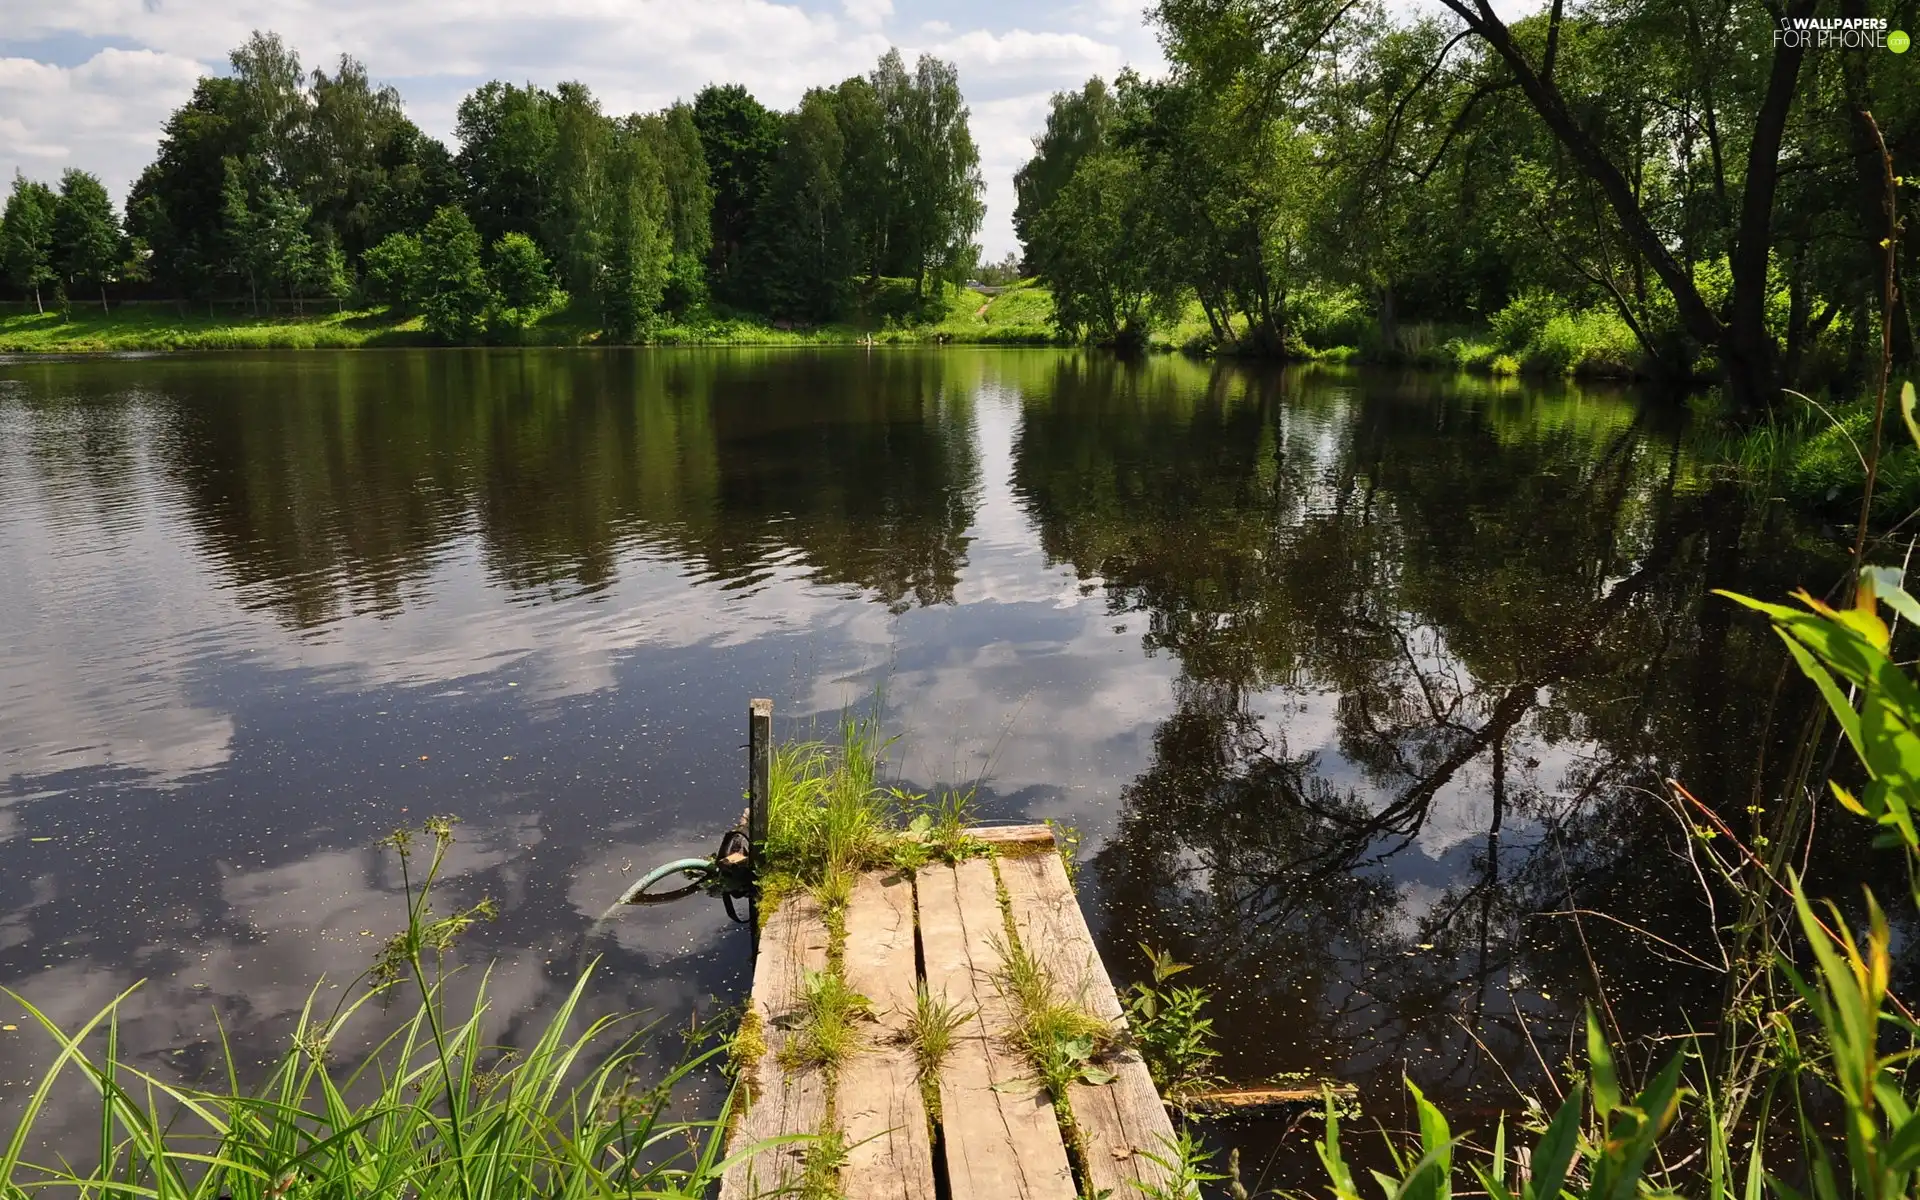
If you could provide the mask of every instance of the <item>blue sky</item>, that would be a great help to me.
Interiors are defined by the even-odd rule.
[[[120,196],[151,156],[164,117],[256,27],[280,32],[309,66],[329,65],[343,52],[360,57],[375,77],[399,86],[415,121],[448,141],[459,97],[491,77],[551,84],[568,78],[587,82],[612,111],[651,110],[715,81],[743,82],[770,106],[789,107],[806,87],[866,71],[891,44],[909,55],[932,52],[957,63],[986,177],[988,210],[981,240],[991,257],[1012,249],[1010,176],[1027,155],[1051,93],[1129,64],[1153,74],[1163,63],[1141,0],[997,0],[967,5],[910,0],[694,0],[0,0],[0,177],[17,170],[51,181],[68,164],[93,170]]]

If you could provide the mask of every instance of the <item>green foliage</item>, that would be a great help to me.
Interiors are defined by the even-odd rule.
[[[823,971],[808,971],[804,974],[801,1000],[793,1037],[783,1045],[780,1064],[789,1071],[817,1066],[833,1076],[860,1046],[860,1034],[856,1023],[872,1016],[871,1001],[850,987],[839,970],[831,968]]]
[[[1157,952],[1144,944],[1139,947],[1151,963],[1152,982],[1137,981],[1128,987],[1124,1002],[1127,1026],[1161,1094],[1178,1104],[1182,1095],[1203,1088],[1213,1081],[1206,1068],[1219,1054],[1213,1047],[1213,1021],[1201,1015],[1209,997],[1203,988],[1165,986],[1168,979],[1190,967],[1176,961],[1167,952]]]
[[[768,171],[780,142],[781,118],[763,106],[739,85],[709,85],[696,96],[691,116],[703,148],[712,195],[710,268],[714,287],[721,297],[734,300],[742,273],[739,254],[751,231],[754,216],[766,187]]]
[[[422,246],[419,236],[406,233],[393,233],[367,252],[364,262],[364,285],[368,298],[403,312],[418,305],[423,291]]]
[[[509,233],[492,246],[491,277],[492,285],[501,302],[512,315],[511,324],[522,325],[528,323],[553,303],[555,289],[548,261],[534,240],[523,233]]]
[[[978,150],[970,135],[969,116],[954,65],[930,55],[921,55],[910,75],[897,51],[888,51],[868,78],[884,122],[885,168],[878,179],[884,195],[888,268],[914,278],[917,292],[929,279],[959,282],[973,266],[973,241],[984,215]]]
[[[763,875],[784,876],[801,888],[818,886],[834,870],[854,872],[886,864],[893,854],[897,822],[907,797],[878,783],[887,743],[881,739],[875,721],[844,717],[837,746],[817,741],[788,742],[775,746],[770,766],[770,796],[767,842],[761,847]]]
[[[1133,157],[1112,152],[1094,154],[1083,161],[1049,206],[1033,219],[1034,242],[1028,251],[1053,294],[1056,321],[1064,331],[1105,344],[1142,344],[1154,285],[1146,255],[1155,237],[1149,210],[1149,184]]]
[[[325,1200],[404,1194],[428,1200],[483,1200],[490,1197],[704,1196],[722,1172],[727,1109],[714,1121],[670,1122],[666,1115],[676,1096],[720,1051],[694,1049],[650,1088],[632,1082],[648,1033],[623,1016],[602,1017],[571,1033],[594,973],[589,966],[545,1026],[517,1051],[490,1045],[481,1038],[491,1001],[483,980],[469,1009],[457,1014],[448,1007],[439,958],[467,922],[487,916],[487,905],[435,918],[430,901],[453,836],[449,822],[438,820],[389,840],[401,863],[408,924],[389,942],[371,986],[327,1014],[307,1003],[283,1055],[257,1088],[242,1090],[234,1050],[225,1044],[226,1083],[215,1090],[174,1085],[119,1057],[117,999],[76,1030],[64,1030],[26,1001],[9,993],[58,1048],[52,1064],[29,1091],[13,1133],[0,1148],[0,1196],[163,1195],[185,1200],[273,1200],[288,1196]],[[100,1101],[98,1161],[84,1167],[30,1162],[38,1121],[61,1085],[72,1076]],[[377,1046],[363,1062],[342,1067],[333,1048],[372,1033]],[[368,1030],[404,992],[415,996],[415,1008],[388,1032]]]
[[[1201,1184],[1223,1181],[1227,1177],[1207,1169],[1213,1155],[1188,1128],[1182,1127],[1170,1142],[1165,1142],[1158,1151],[1142,1149],[1138,1153],[1163,1169],[1164,1179],[1156,1183],[1133,1182],[1133,1186],[1150,1200],[1196,1200],[1203,1195]]]
[[[40,289],[58,278],[53,272],[54,250],[53,229],[57,198],[50,188],[16,173],[4,212],[0,217],[0,270],[10,284],[22,292],[33,294],[37,310],[44,311]]]
[[[602,313],[602,330],[613,342],[634,342],[650,331],[665,294],[672,255],[667,193],[658,162],[647,142],[631,129],[622,130],[607,158],[601,218],[597,235],[599,253],[594,282]]]
[[[1034,226],[1071,179],[1082,160],[1106,147],[1108,129],[1118,111],[1112,94],[1100,77],[1094,76],[1077,92],[1057,92],[1051,97],[1045,131],[1035,139],[1035,155],[1013,177],[1016,202],[1013,220],[1016,235],[1029,252],[1043,236]],[[985,280],[989,282],[1011,282],[1007,280]]]
[[[58,274],[72,284],[99,288],[102,308],[106,309],[105,286],[121,260],[121,227],[108,194],[98,177],[71,167],[63,173],[52,217],[51,238],[52,265]]]
[[[448,341],[467,341],[479,335],[494,297],[481,262],[481,244],[478,232],[463,210],[448,205],[438,211],[422,233],[420,257],[420,306],[427,330]]]

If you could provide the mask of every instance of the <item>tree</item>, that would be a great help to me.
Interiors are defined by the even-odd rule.
[[[922,293],[929,273],[955,279],[970,266],[973,241],[984,215],[978,153],[969,132],[968,115],[953,64],[923,54],[910,77],[897,51],[889,51],[870,78],[885,114],[890,171],[886,184],[891,192],[889,250],[893,263],[916,279],[916,296]]]
[[[12,285],[21,291],[33,293],[37,311],[44,312],[41,291],[42,285],[53,282],[53,221],[57,199],[51,188],[17,174],[0,223],[0,270]]]
[[[877,282],[887,259],[894,195],[885,184],[889,176],[889,151],[885,110],[871,80],[853,76],[834,89],[834,111],[841,135],[840,199],[854,270]]]
[[[276,33],[254,30],[244,44],[230,53],[229,59],[236,87],[236,115],[249,152],[263,158],[274,185],[300,188],[300,149],[312,101],[303,87],[304,79],[298,57]]]
[[[86,172],[70,168],[63,173],[52,222],[52,256],[58,274],[74,284],[90,283],[98,287],[103,313],[108,310],[105,287],[121,260],[121,225],[107,191],[98,178]]]
[[[706,269],[713,242],[712,214],[713,200],[710,172],[691,105],[678,102],[659,115],[643,118],[642,125],[652,140],[666,189],[673,250],[668,281],[661,301],[665,310],[681,314],[705,302],[707,291]]]
[[[422,288],[422,244],[419,235],[396,233],[389,235],[367,252],[364,258],[366,288],[372,297],[398,311],[407,311],[418,303]]]
[[[767,185],[768,173],[779,146],[781,117],[760,104],[743,85],[708,85],[695,98],[692,117],[707,163],[712,197],[710,275],[715,291],[732,300],[743,272],[737,256],[750,235],[760,199]]]
[[[551,181],[549,176],[558,136],[554,121],[552,94],[530,86],[524,88],[493,81],[461,100],[456,117],[456,135],[461,145],[455,160],[465,186],[464,206],[483,238],[492,241],[512,231],[541,237],[551,206]],[[559,249],[549,242],[546,247],[551,255]]]
[[[220,217],[218,253],[224,272],[244,278],[248,286],[251,309],[257,314],[260,291],[269,279],[271,255],[262,251],[258,220],[249,193],[246,177],[246,169],[241,160],[230,157],[224,160],[224,171],[220,195]]]
[[[331,227],[323,225],[321,235],[313,244],[305,275],[299,282],[302,294],[318,296],[340,301],[351,290],[345,256]]]
[[[480,333],[494,298],[481,261],[481,241],[473,223],[459,207],[445,205],[435,215],[422,234],[420,260],[422,307],[426,327],[442,339],[457,342],[470,340]]]
[[[188,102],[172,113],[164,126],[157,156],[139,177],[128,196],[128,228],[151,246],[154,281],[186,297],[211,296],[220,286],[242,279],[244,271],[233,248],[227,190],[229,161],[242,162],[249,152],[240,111],[239,84],[233,78],[201,78]]]
[[[603,214],[604,251],[596,281],[603,334],[612,342],[635,342],[650,329],[662,301],[672,257],[667,191],[660,167],[645,136],[631,122],[618,131],[608,163]]]
[[[747,258],[753,267],[749,295],[758,308],[774,316],[819,320],[831,317],[841,305],[848,279],[858,270],[853,241],[843,207],[842,174],[845,145],[836,113],[835,93],[816,88],[805,95],[799,108],[785,119],[783,139],[760,204]]]
[[[1137,347],[1143,340],[1153,285],[1149,247],[1155,238],[1145,176],[1133,155],[1105,150],[1083,160],[1054,199],[1031,223],[1040,258],[1036,268],[1053,291],[1056,322],[1068,333],[1084,333],[1105,344]]]
[[[1030,255],[1033,224],[1072,177],[1081,159],[1104,148],[1116,108],[1113,97],[1102,79],[1095,75],[1077,92],[1058,92],[1051,97],[1045,131],[1033,140],[1035,155],[1016,172],[1013,180],[1016,198],[1013,220],[1015,235]]]
[[[537,244],[525,234],[511,233],[502,238],[492,246],[492,283],[504,306],[522,323],[552,302],[554,288],[549,263]]]

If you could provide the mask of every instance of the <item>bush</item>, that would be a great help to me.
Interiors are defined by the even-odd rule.
[[[501,237],[492,248],[492,284],[513,324],[526,324],[553,303],[555,288],[548,260],[535,242],[523,233],[513,232]]]
[[[364,254],[361,284],[365,299],[404,311],[418,303],[421,266],[421,242],[418,236],[394,232]]]
[[[1361,295],[1353,289],[1330,290],[1307,287],[1289,294],[1286,307],[1289,332],[1294,339],[1312,349],[1323,350],[1338,346],[1359,346],[1368,339],[1371,322]]]
[[[447,341],[471,341],[482,332],[489,311],[496,299],[481,263],[481,240],[470,219],[459,207],[447,206],[440,208],[421,236],[422,311],[427,329]]]
[[[1534,341],[1554,318],[1565,316],[1570,308],[1559,295],[1535,288],[1515,297],[1489,320],[1490,329],[1500,348],[1510,352],[1522,351]]]

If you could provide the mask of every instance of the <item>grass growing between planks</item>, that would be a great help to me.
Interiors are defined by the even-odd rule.
[[[942,1111],[938,1084],[940,1071],[952,1050],[954,1034],[977,1015],[975,1010],[963,1009],[944,995],[935,998],[922,980],[917,986],[915,1011],[910,1017],[907,1034],[914,1056],[923,1103],[930,1120],[937,1122]]]
[[[230,1047],[222,1085],[208,1089],[167,1082],[121,1060],[117,1026],[118,1000],[71,1033],[13,995],[60,1048],[54,1062],[28,1095],[23,1114],[0,1153],[0,1198],[141,1196],[188,1200],[353,1200],[373,1196],[468,1200],[706,1195],[721,1172],[725,1110],[713,1121],[668,1121],[675,1092],[719,1051],[695,1052],[648,1087],[638,1083],[642,1029],[623,1017],[602,1018],[570,1033],[592,975],[589,968],[532,1044],[516,1052],[486,1044],[481,1030],[490,1013],[486,986],[458,1014],[447,1006],[441,958],[462,928],[491,914],[486,904],[435,917],[429,901],[452,839],[450,823],[437,819],[421,831],[432,845],[422,874],[414,835],[395,835],[407,900],[407,926],[388,943],[358,996],[324,1016],[308,1002],[288,1049],[260,1087],[244,1088]],[[60,1149],[53,1163],[29,1158],[37,1121],[68,1080],[99,1098],[98,1144]],[[357,1065],[336,1064],[329,1047],[403,997],[413,997],[415,1009]]]
[[[1034,1085],[1047,1090],[1064,1143],[1074,1160],[1076,1175],[1083,1185],[1091,1176],[1086,1139],[1072,1113],[1069,1088],[1078,1081],[1096,1086],[1111,1082],[1114,1077],[1096,1061],[1116,1044],[1116,1027],[1089,1011],[1083,997],[1066,997],[1050,968],[1023,943],[1012,915],[1011,899],[995,863],[995,885],[1003,922],[1003,934],[992,941],[1002,967],[991,979],[996,989],[1014,1008],[1013,1042],[1035,1073]]]

